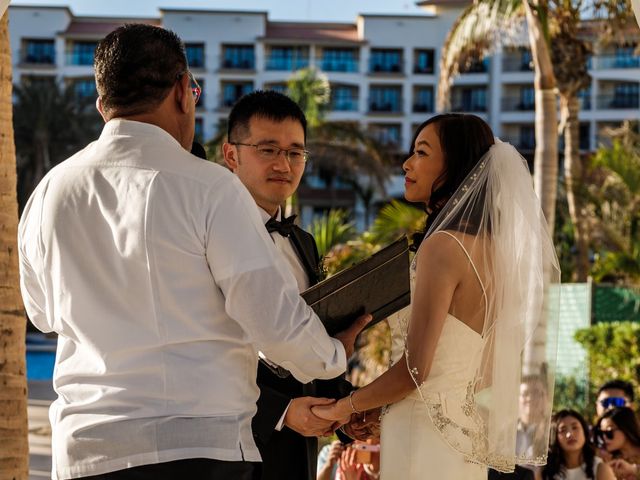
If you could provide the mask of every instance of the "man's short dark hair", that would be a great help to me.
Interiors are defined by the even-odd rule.
[[[634,401],[634,390],[633,385],[629,382],[623,380],[615,379],[617,380],[612,380],[605,383],[599,388],[596,396],[599,396],[604,390],[608,390],[617,389],[623,391],[626,397],[632,402]]]
[[[165,98],[182,73],[187,70],[187,62],[184,45],[180,39],[174,32],[160,27],[144,24],[126,24],[109,33],[98,45],[95,51],[94,65],[97,88],[105,114],[113,116],[126,116],[144,113],[158,106]]]
[[[287,119],[298,120],[303,128],[305,140],[306,140],[306,128],[307,124],[305,116],[298,104],[286,95],[270,90],[257,90],[241,97],[231,110],[228,121],[228,142],[237,142],[242,140],[249,136],[249,123],[251,118],[255,116],[277,122],[281,122]]]

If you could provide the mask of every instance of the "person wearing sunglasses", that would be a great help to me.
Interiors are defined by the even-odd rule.
[[[599,418],[607,409],[618,407],[632,407],[634,399],[634,391],[632,383],[622,380],[616,379],[604,383],[598,390],[596,404],[596,414]]]
[[[594,428],[594,439],[596,444],[605,450],[607,458],[618,480],[633,480],[640,479],[640,423],[634,411],[627,407],[617,407],[606,411],[598,420]]]

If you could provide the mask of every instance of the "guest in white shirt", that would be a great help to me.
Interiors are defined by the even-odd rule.
[[[314,237],[294,224],[295,214],[284,219],[280,206],[297,191],[305,168],[306,156],[306,119],[300,107],[286,95],[273,91],[256,91],[242,97],[231,110],[228,122],[228,142],[222,146],[226,164],[247,188],[258,205],[263,220],[277,248],[282,254],[282,263],[294,273],[300,292],[319,281],[319,257]],[[252,422],[253,433],[262,458],[262,480],[315,480],[318,449],[317,437],[331,431],[332,422],[318,418],[311,412],[311,407],[328,403],[349,394],[353,386],[343,378],[311,382],[303,384],[281,369],[275,368],[270,358],[264,358],[259,363],[257,381],[260,391],[257,413]],[[344,442],[350,442],[349,438],[338,432]]]
[[[118,28],[101,41],[94,54],[99,109],[106,123],[100,138],[49,172],[26,205],[19,227],[21,286],[27,314],[38,329],[59,334],[53,383],[59,398],[51,405],[53,478],[142,479],[255,479],[260,456],[250,431],[259,392],[255,382],[259,350],[304,383],[316,378],[332,378],[343,372],[356,335],[368,318],[362,317],[351,330],[330,339],[316,315],[300,298],[295,278],[282,263],[250,194],[230,171],[189,154],[194,134],[194,113],[200,90],[188,68],[183,44],[173,32],[154,26],[135,24]]]

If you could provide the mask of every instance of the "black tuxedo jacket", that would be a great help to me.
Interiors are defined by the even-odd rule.
[[[252,421],[253,435],[262,457],[262,480],[316,480],[317,439],[313,437],[305,437],[284,426],[279,432],[275,428],[291,399],[303,396],[311,396],[333,398],[340,398],[348,394],[352,389],[351,384],[341,377],[331,380],[317,380],[304,385],[290,375],[282,379],[262,362],[258,364],[257,383],[260,389],[260,396],[257,403],[258,410]],[[303,264],[311,285],[317,284],[319,277],[319,257],[314,237],[296,226],[289,238],[295,251]],[[340,438],[344,441],[349,441],[348,437]]]

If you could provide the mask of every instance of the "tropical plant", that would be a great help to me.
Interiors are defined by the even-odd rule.
[[[348,221],[348,213],[341,210],[330,210],[330,211],[315,219],[309,227],[308,230],[315,238],[320,256],[323,257],[336,245],[346,242],[354,237],[356,232],[354,225]]]
[[[75,152],[96,137],[103,123],[93,104],[93,99],[78,97],[72,84],[62,88],[52,80],[44,80],[33,77],[14,87],[15,104],[13,122],[17,155],[18,179],[18,198],[21,209],[32,191],[49,169]]]
[[[408,237],[421,230],[424,226],[426,215],[424,211],[408,204],[397,200],[393,200],[379,211],[378,215],[370,229],[371,241],[376,243],[385,244],[389,243],[404,235]]]
[[[592,180],[588,186],[590,219],[594,225],[594,240],[601,246],[591,273],[596,281],[604,278],[624,281],[635,284],[640,283],[640,135],[636,131],[637,127],[628,122],[619,129],[609,131],[613,139],[611,148],[601,147],[596,153],[593,162]]]
[[[325,75],[311,68],[307,68],[296,71],[287,83],[287,93],[300,107],[304,111],[308,125],[312,129],[317,127],[324,121],[324,117],[329,105],[331,91],[328,79]]]
[[[585,329],[578,330],[575,334],[575,339],[587,350],[589,359],[590,385],[590,405],[594,404],[596,389],[606,381],[617,378],[631,382],[636,392],[640,386],[640,324],[633,322],[612,322],[610,323],[599,323]]]
[[[0,138],[0,330],[2,337],[0,344],[0,470],[3,478],[26,480],[28,476],[27,391],[25,357],[25,342],[26,322],[20,295],[16,238],[17,240],[18,209],[16,199],[16,161],[13,136],[12,119],[12,68],[8,27],[8,13],[4,13],[0,22],[0,130],[2,134]]]

